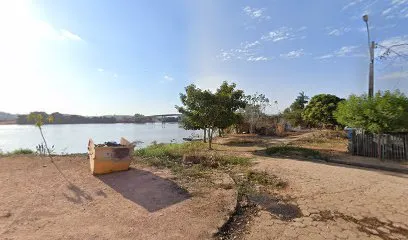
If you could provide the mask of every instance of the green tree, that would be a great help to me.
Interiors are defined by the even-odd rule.
[[[223,82],[219,89],[214,93],[208,90],[202,90],[193,84],[186,87],[186,93],[180,93],[180,99],[183,105],[184,106],[176,106],[176,109],[183,115],[182,122],[184,129],[204,129],[204,136],[208,135],[209,148],[212,149],[212,142],[213,134],[215,129],[223,129],[232,125],[239,121],[240,117],[237,111],[240,108],[245,107],[244,95],[242,90],[236,90],[236,85]]]
[[[360,96],[352,95],[345,101],[340,103],[334,115],[338,122],[344,125],[351,127],[364,129],[366,131],[377,134],[377,140],[379,144],[381,139],[382,133],[388,132],[407,131],[408,129],[408,98],[402,93],[398,91],[392,92],[388,91],[376,93],[372,98],[365,95]],[[378,145],[378,149],[377,149],[379,158],[381,158],[381,144]]]
[[[305,108],[302,114],[303,120],[307,122],[310,126],[321,127],[334,126],[338,124],[336,120],[333,115],[334,112],[337,108],[338,103],[344,100],[334,95],[328,94],[320,94],[312,97],[309,103]]]
[[[404,131],[408,130],[408,98],[402,93],[398,91],[392,92],[387,91],[383,92],[378,92],[371,98],[366,95],[358,96],[352,95],[345,101],[340,103],[337,110],[334,115],[338,122],[349,127],[360,128],[372,133],[379,133],[399,131]]]
[[[269,100],[264,94],[260,94],[256,93],[254,94],[245,96],[246,104],[246,106],[244,110],[244,115],[245,119],[249,122],[250,126],[249,130],[251,134],[254,132],[254,129],[256,125],[259,120],[264,114],[266,107],[269,106]]]
[[[303,126],[305,125],[302,117],[302,114],[309,99],[309,97],[305,95],[305,94],[302,90],[299,94],[295,100],[290,106],[290,107],[285,109],[283,113],[283,116],[287,122],[288,121],[292,126]]]

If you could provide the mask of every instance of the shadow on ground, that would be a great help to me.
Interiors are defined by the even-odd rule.
[[[385,175],[395,176],[403,178],[408,178],[408,174],[405,169],[389,169],[380,167],[372,166],[369,167],[365,165],[357,163],[353,163],[353,164],[341,161],[325,156],[321,159],[317,158],[308,158],[300,156],[294,155],[289,156],[275,155],[270,155],[266,154],[265,150],[256,150],[251,153],[256,156],[272,158],[277,159],[285,159],[291,161],[307,161],[315,163],[347,168],[364,170],[367,171],[379,172]]]
[[[185,200],[191,198],[191,196],[188,191],[182,188],[174,182],[167,179],[162,178],[147,171],[132,168],[127,171],[118,172],[104,175],[96,176],[99,179],[127,199],[141,206],[150,212],[154,212]]]
[[[71,183],[69,183],[68,187],[67,187],[71,194],[63,194],[67,200],[77,204],[80,204],[84,202],[93,200],[92,196],[87,193],[83,190],[77,186]],[[70,195],[72,196],[69,196]]]

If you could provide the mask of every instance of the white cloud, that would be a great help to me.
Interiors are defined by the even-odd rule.
[[[252,62],[264,61],[268,61],[270,59],[268,58],[263,56],[255,57],[251,56],[246,60]]]
[[[79,36],[65,29],[61,29],[60,32],[61,37],[65,39],[76,41],[82,41],[82,38]]]
[[[361,51],[361,47],[359,46],[344,46],[339,49],[334,51],[331,53],[316,57],[316,59],[326,59],[336,57],[363,57],[367,55]]]
[[[300,34],[300,33],[307,29],[304,26],[302,27],[294,30],[294,29],[286,27],[281,27],[262,36],[260,40],[276,42],[284,40],[288,40],[303,39],[306,37]]]
[[[114,79],[117,79],[118,78],[118,74],[114,73],[113,76]]]
[[[349,2],[349,3],[344,6],[343,6],[342,10],[347,10],[347,9],[352,7],[364,1],[362,0],[353,0]]]
[[[299,50],[294,50],[284,54],[280,54],[280,57],[291,59],[296,58],[298,58],[304,55],[305,55],[304,49],[297,49]]]
[[[259,57],[260,56],[257,56],[259,51],[258,47],[261,45],[261,41],[255,40],[257,41],[249,42],[242,42],[240,47],[235,49],[225,50],[222,49],[220,54],[216,57],[224,61],[226,61],[234,59],[242,60],[255,59]]]
[[[390,5],[385,9],[382,11],[382,15],[386,17],[386,19],[390,19],[398,17],[401,18],[408,18],[408,0],[392,0]]]
[[[347,27],[337,28],[338,29],[329,27],[325,29],[329,32],[326,33],[330,36],[340,36],[346,33],[351,31],[351,28]]]
[[[387,15],[394,9],[391,7],[389,8],[388,8],[382,12],[382,15]]]
[[[248,6],[247,6],[243,8],[244,13],[250,17],[250,18],[260,20],[269,20],[270,18],[270,16],[265,15],[264,12],[267,9],[263,8],[252,8]]]
[[[359,48],[359,46],[344,46],[342,47],[338,50],[334,52],[335,55],[341,57],[343,57],[355,52],[355,50]]]
[[[97,71],[100,72],[104,72],[104,69],[102,68],[98,68]]]
[[[334,57],[334,55],[332,54],[326,54],[328,55],[319,56],[321,57],[316,57],[316,59],[326,59]]]
[[[170,82],[174,80],[174,78],[168,75],[166,75],[162,78],[164,78],[164,80]]]

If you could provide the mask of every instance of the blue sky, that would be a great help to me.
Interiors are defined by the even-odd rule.
[[[36,110],[88,115],[121,114],[146,114],[175,113],[174,105],[179,104],[179,95],[187,84],[194,83],[203,89],[214,89],[224,80],[234,82],[247,93],[260,92],[279,104],[270,107],[269,112],[281,111],[291,103],[300,90],[311,96],[320,93],[332,93],[344,98],[353,93],[359,94],[367,91],[368,53],[365,25],[361,18],[363,14],[369,14],[372,39],[384,46],[408,42],[408,0],[273,0],[263,1],[213,0],[191,1],[187,0],[163,1],[153,0],[145,1],[69,0],[9,1],[0,2],[0,27],[2,34],[0,41],[0,111],[15,113],[25,113]],[[408,94],[408,47],[394,48],[405,56],[396,58],[393,53],[390,59],[376,60],[375,90],[398,89]],[[376,49],[376,57],[383,53],[383,49]]]

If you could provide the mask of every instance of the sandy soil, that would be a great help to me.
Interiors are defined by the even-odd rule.
[[[224,222],[236,203],[236,191],[232,189],[227,190],[212,184],[205,187],[194,188],[194,184],[190,183],[186,189],[181,187],[172,180],[172,176],[167,172],[148,169],[133,168],[128,171],[99,176],[91,175],[86,157],[59,157],[55,161],[70,182],[64,179],[48,159],[42,159],[38,157],[16,156],[0,158],[0,239],[209,239]],[[218,182],[229,181],[223,176],[213,181]]]
[[[289,186],[284,194],[292,198],[292,202],[300,208],[303,216],[289,221],[285,221],[265,211],[261,211],[251,224],[245,239],[387,239],[408,239],[408,208],[406,197],[408,193],[408,175],[387,172],[368,169],[361,169],[348,166],[288,159],[256,157],[257,164],[253,168],[283,177],[288,182]]]

